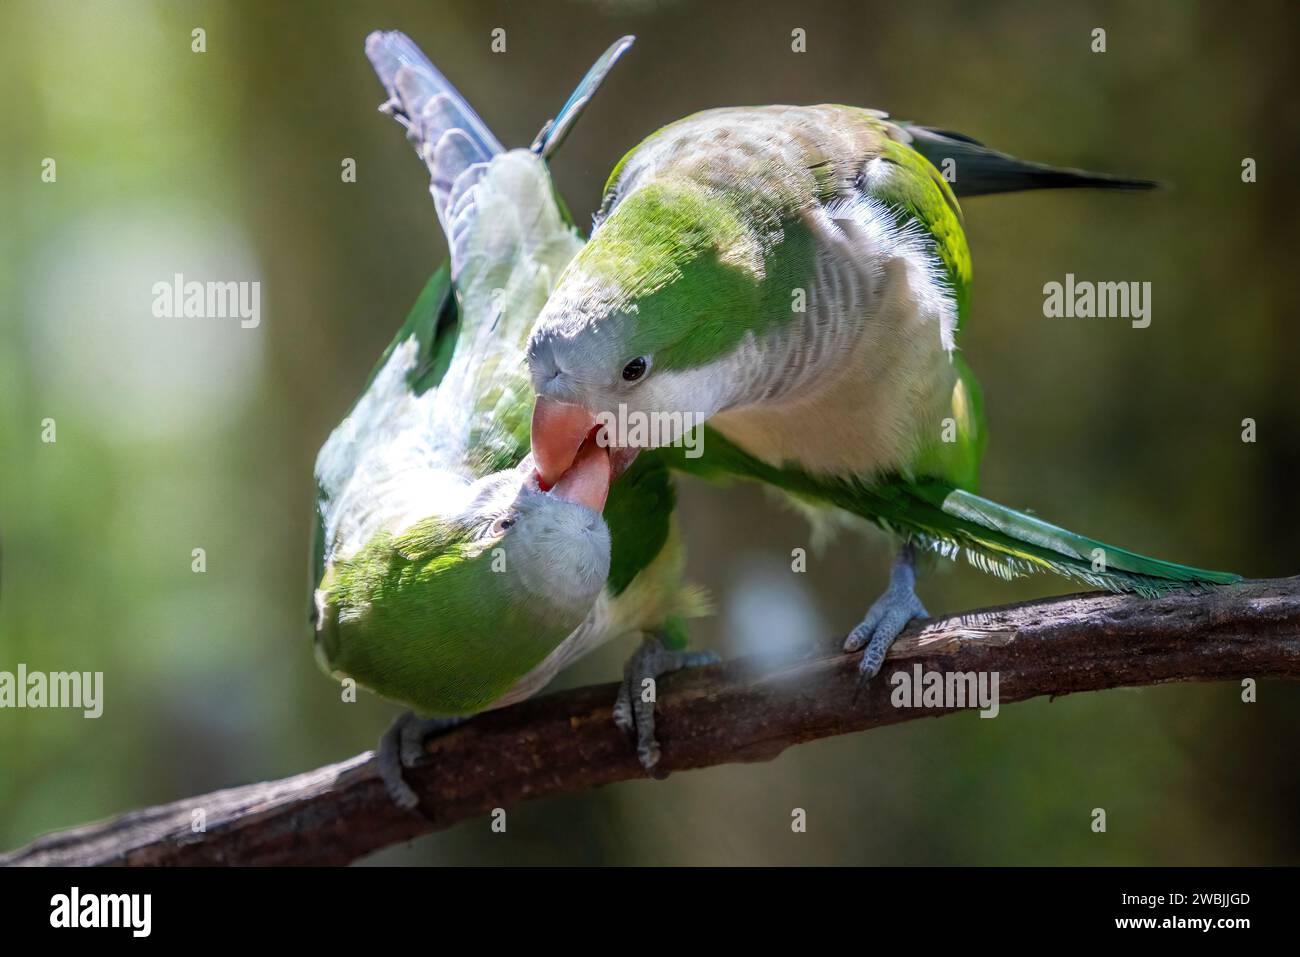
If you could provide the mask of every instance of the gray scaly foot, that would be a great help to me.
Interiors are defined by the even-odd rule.
[[[889,585],[884,593],[873,604],[862,621],[852,630],[844,644],[844,651],[853,652],[866,647],[860,666],[860,683],[867,681],[879,672],[889,647],[912,619],[928,617],[928,613],[915,593],[914,546],[908,544],[903,546],[892,568]]]
[[[405,810],[416,810],[420,799],[404,778],[403,770],[417,762],[424,751],[424,744],[430,738],[465,722],[468,718],[461,717],[421,719],[414,712],[408,711],[400,715],[383,735],[379,745],[378,762],[382,781],[390,797],[397,806]]]
[[[623,679],[613,710],[614,722],[627,733],[635,730],[637,737],[637,753],[641,764],[648,772],[656,766],[660,758],[660,748],[655,736],[655,700],[643,701],[644,681],[684,668],[704,666],[719,662],[720,658],[715,653],[704,651],[676,651],[667,649],[657,636],[648,636],[643,644],[628,660],[625,666]]]

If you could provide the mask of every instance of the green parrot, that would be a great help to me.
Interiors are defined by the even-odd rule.
[[[682,580],[683,555],[672,524],[673,492],[664,461],[646,456],[609,497],[608,451],[588,442],[564,479],[541,491],[528,447],[532,394],[523,352],[529,330],[561,271],[583,243],[552,185],[546,162],[632,37],[624,37],[597,61],[555,120],[547,124],[530,150],[505,151],[475,112],[409,39],[398,32],[375,32],[365,49],[390,99],[380,108],[397,118],[429,170],[435,209],[447,238],[451,261],[434,275],[373,372],[365,391],[319,452],[313,617],[317,658],[323,668],[430,717],[402,716],[380,742],[380,766],[388,791],[403,808],[419,804],[401,771],[426,738],[476,713],[514,703],[539,691],[559,670],[605,641],[638,631],[680,644],[682,618],[703,612],[702,595]],[[640,652],[643,669],[655,674],[716,659],[653,639]],[[644,706],[628,681],[620,692],[616,716],[629,729]]]
[[[1153,183],[1026,163],[959,134],[893,121],[883,113],[844,105],[715,109],[688,117],[657,131],[625,156],[612,173],[591,239],[566,268],[532,331],[527,352],[536,398],[531,441],[543,488],[564,480],[579,447],[594,433],[610,449],[613,478],[633,462],[639,448],[671,445],[690,427],[707,422],[699,459],[680,455],[673,464],[705,475],[750,478],[777,485],[806,504],[845,510],[875,522],[904,540],[887,588],[845,640],[846,651],[862,650],[862,681],[877,673],[892,642],[911,619],[928,615],[915,593],[916,548],[967,557],[975,566],[1007,578],[1045,569],[1104,588],[1145,594],[1238,581],[1238,576],[1158,561],[1063,529],[975,495],[986,434],[979,386],[956,345],[969,309],[971,266],[957,197],[1049,187],[1150,188]],[[956,168],[951,185],[936,167]]]

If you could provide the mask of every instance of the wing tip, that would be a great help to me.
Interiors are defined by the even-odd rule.
[[[612,69],[635,41],[635,34],[625,34],[607,47],[581,80],[557,115],[546,123],[539,132],[530,147],[531,151],[547,159],[558,149],[576,120],[601,86]]]

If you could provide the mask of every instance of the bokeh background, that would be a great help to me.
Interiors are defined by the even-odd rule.
[[[141,2],[137,0],[7,0],[0,8],[0,494],[4,539],[0,669],[104,671],[105,714],[92,722],[73,712],[0,710],[0,849],[55,828],[212,789],[301,771],[370,748],[396,709],[369,696],[349,705],[313,664],[304,618],[314,456],[444,252],[420,166],[389,118],[361,47],[371,28],[402,28],[418,41],[508,145],[526,145],[599,51],[624,32],[639,38],[553,164],[560,191],[585,223],[618,156],[660,125],[704,107],[779,102],[860,104],[969,133],[1027,158],[1161,178],[1175,187],[1157,195],[1043,194],[969,200],[965,209],[975,265],[974,311],[962,345],[984,384],[991,432],[983,489],[993,497],[1149,553],[1262,578],[1300,571],[1300,415],[1295,368],[1296,22],[1291,3],[922,3],[450,2]],[[518,863],[1244,864],[1300,862],[1300,688],[1270,683],[1246,706],[1235,683],[1124,690],[1009,706],[992,722],[967,713],[799,746],[769,764],[717,768],[518,807],[503,837],[479,821],[373,856],[375,862]],[[810,545],[807,523],[757,488],[720,489],[684,481],[680,509],[693,578],[713,590],[719,614],[694,626],[700,644],[732,656],[765,642],[842,635],[883,587],[890,549],[883,537],[844,536],[813,556],[806,575],[790,573],[790,549]],[[262,324],[153,318],[151,285],[174,275],[262,281]],[[1070,272],[1083,279],[1153,282],[1153,322],[1044,319],[1041,286]],[[945,562],[919,589],[932,612],[950,612],[1070,590],[1049,577],[1009,584]],[[562,676],[565,684],[612,680],[629,646],[607,647]],[[791,834],[791,807],[808,809],[808,833]],[[1091,808],[1107,808],[1109,832],[1091,833]],[[1241,183],[1242,158],[1257,159],[1258,183]],[[1107,53],[1090,52],[1092,28],[1107,30]],[[791,53],[792,28],[807,30],[807,53]],[[192,28],[206,29],[207,53],[191,53]],[[357,160],[358,182],[341,182],[343,158]],[[193,548],[206,548],[207,573],[191,572]],[[1257,420],[1258,442],[1241,442],[1244,417]],[[493,28],[506,29],[507,52],[490,52]],[[41,182],[43,158],[57,160],[57,182]],[[56,419],[57,442],[41,443],[44,418]]]

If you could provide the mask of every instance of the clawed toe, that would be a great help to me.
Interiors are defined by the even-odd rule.
[[[630,657],[625,667],[624,676],[613,710],[615,724],[624,731],[636,733],[638,760],[647,771],[653,771],[660,761],[662,752],[655,735],[655,713],[656,697],[655,693],[645,694],[650,687],[646,683],[673,671],[718,663],[721,659],[715,653],[706,651],[678,651],[667,649],[657,637],[651,637]]]
[[[904,546],[892,569],[890,583],[884,594],[873,604],[862,621],[850,633],[843,644],[845,652],[854,652],[865,648],[859,670],[863,680],[869,680],[879,672],[890,646],[912,619],[929,617],[928,612],[915,593],[914,556],[911,546]]]
[[[390,798],[396,806],[408,811],[419,810],[419,797],[405,779],[404,770],[417,762],[424,753],[425,743],[430,737],[451,729],[469,719],[459,717],[422,719],[408,710],[398,717],[381,738],[377,758],[381,779]]]

